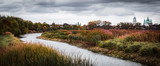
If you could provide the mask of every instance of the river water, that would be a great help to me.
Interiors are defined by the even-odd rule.
[[[67,43],[60,42],[47,40],[46,40],[35,38],[41,35],[41,33],[35,33],[31,34],[26,34],[22,36],[24,37],[19,39],[25,42],[40,43],[47,46],[52,47],[59,50],[61,52],[66,53],[64,54],[74,56],[76,55],[80,55],[83,60],[85,58],[90,60],[96,64],[96,66],[143,66],[139,63],[138,63],[130,61],[120,59],[107,56],[92,52],[85,49],[80,48],[75,46],[70,45]]]

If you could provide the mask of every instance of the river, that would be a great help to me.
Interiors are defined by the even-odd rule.
[[[41,33],[35,33],[31,34],[26,34],[21,37],[24,37],[19,39],[25,42],[40,43],[46,46],[52,47],[59,50],[61,52],[66,53],[64,54],[73,56],[77,55],[80,55],[83,60],[85,58],[90,60],[93,61],[96,65],[97,66],[142,66],[142,64],[126,60],[124,60],[120,59],[107,56],[92,52],[85,49],[80,48],[75,46],[69,45],[71,44],[61,42],[46,40],[35,38],[41,35]]]

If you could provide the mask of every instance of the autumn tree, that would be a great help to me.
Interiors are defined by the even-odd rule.
[[[20,34],[24,34],[28,33],[32,31],[42,32],[43,31],[49,30],[50,28],[49,23],[48,25],[45,21],[42,25],[39,21],[39,23],[32,23],[31,21],[25,20],[22,19],[17,17],[9,16],[5,17],[7,16],[1,16],[0,14],[0,35],[1,35],[6,32],[10,32],[14,34],[15,36],[19,36]]]
[[[96,24],[96,28],[101,26],[101,20],[95,20],[97,21],[92,21]]]
[[[54,22],[49,26],[51,26],[51,30],[56,30],[56,24]]]
[[[111,26],[111,22],[107,21],[103,21],[103,23],[102,27],[105,29],[109,29]]]
[[[69,30],[71,27],[69,24],[65,23],[63,25],[63,29],[65,29]]]
[[[134,24],[125,22],[121,22],[119,23],[118,24],[120,29],[133,29],[133,25]]]
[[[88,26],[90,30],[97,27],[96,23],[93,21],[92,21],[88,23]]]
[[[3,33],[3,24],[0,18],[0,35],[4,34]]]
[[[139,22],[135,23],[134,28],[135,29],[140,29],[141,28],[141,24],[142,23]]]
[[[12,22],[11,20],[10,31],[11,32],[16,36],[18,36],[22,33],[21,32],[19,28],[18,21],[17,23],[14,19]]]
[[[45,22],[44,21],[42,25],[43,29],[43,32],[49,30],[50,27],[49,24],[48,24]]]
[[[56,24],[53,22],[51,25],[51,27],[55,27]]]

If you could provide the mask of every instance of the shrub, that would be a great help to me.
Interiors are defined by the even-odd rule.
[[[131,52],[129,53],[134,52],[138,52],[141,46],[142,45],[136,45],[132,44],[134,45],[129,45],[125,50],[125,52]]]
[[[104,45],[104,47],[109,48],[107,49],[112,49],[116,48],[117,44],[114,42],[110,41],[106,41]]]
[[[72,31],[72,34],[77,34],[79,32],[75,31]]]
[[[118,51],[123,51],[127,46],[121,43],[122,44],[118,44],[117,47]]]
[[[79,40],[83,40],[83,37],[80,35],[70,35],[69,34],[68,39]]]
[[[104,48],[105,48],[105,41],[99,41],[98,44],[99,47]]]
[[[81,34],[82,36],[86,36],[89,32],[90,31],[82,31]]]
[[[129,48],[125,48],[124,52],[125,50],[125,53],[129,53]]]
[[[67,31],[59,31],[59,34],[62,35],[68,35]]]
[[[118,49],[120,51],[126,48],[127,47],[124,42],[121,42],[123,41],[116,38],[115,39],[111,39],[106,41],[99,41],[98,46],[105,48],[112,49]]]
[[[64,31],[60,32],[61,31],[57,31],[50,33],[46,32],[42,33],[42,36],[45,37],[50,38],[54,38],[67,39],[68,37],[68,33]]]
[[[57,37],[57,38],[64,39],[68,39],[68,36],[66,35],[60,35],[58,36]]]
[[[44,33],[43,32],[41,36],[49,38],[52,38],[53,37],[51,33],[45,32]]]
[[[139,52],[140,55],[142,56],[146,56],[159,55],[159,53],[160,49],[158,47],[152,46],[145,46],[141,48]]]

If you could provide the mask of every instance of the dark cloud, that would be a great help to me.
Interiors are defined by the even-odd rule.
[[[155,2],[160,1],[160,0],[101,0],[100,2],[106,3],[115,2],[121,2],[134,3],[138,3],[147,4],[151,4]]]
[[[2,11],[7,12],[17,12],[19,10],[16,10],[21,8],[21,5],[18,4],[14,5],[9,5],[3,4],[5,5],[1,5],[0,8],[0,12],[4,12]]]
[[[34,4],[42,7],[56,7],[56,5],[54,1],[49,2],[45,1],[47,2],[40,1],[42,2],[38,2]]]
[[[0,12],[7,12],[12,13],[14,12],[19,13],[23,12],[24,13],[57,13],[63,11],[68,12],[66,13],[71,13],[80,15],[93,14],[99,16],[106,16],[111,15],[122,16],[135,15],[135,12],[153,12],[155,14],[160,14],[160,0],[4,0],[0,1]]]

